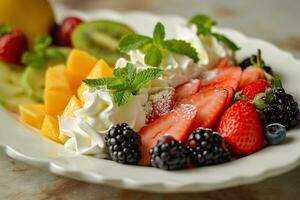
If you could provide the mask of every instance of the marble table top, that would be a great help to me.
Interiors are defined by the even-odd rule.
[[[234,200],[238,199],[249,200],[289,200],[300,199],[300,167],[299,167],[288,173],[254,184],[241,186],[228,189],[209,192],[186,194],[158,194],[124,190],[101,185],[97,185],[89,184],[54,175],[40,169],[32,167],[19,161],[13,160],[5,155],[4,152],[0,152],[0,199],[7,200],[83,200],[162,200],[166,199],[179,200],[189,199],[210,200],[208,199],[219,200]],[[86,10],[94,8],[107,8],[119,10],[144,10],[154,12],[160,14],[176,14],[187,17],[200,12],[205,13],[217,19],[221,26],[230,27],[241,31],[248,35],[265,39],[292,53],[300,59],[300,28],[299,24],[300,14],[300,1],[294,0],[254,0],[250,1],[244,0],[228,0],[224,1],[220,0],[124,0],[88,0],[84,1],[80,0],[53,0],[57,3],[64,3],[64,5],[73,8]]]

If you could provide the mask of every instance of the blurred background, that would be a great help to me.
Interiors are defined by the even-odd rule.
[[[83,0],[53,0],[55,4],[62,8],[67,8],[83,10],[85,11],[97,9],[112,9],[121,11],[140,10],[161,14],[172,14],[189,17],[197,13],[204,13],[214,18],[219,22],[219,26],[234,28],[248,35],[248,36],[257,37],[267,40],[293,53],[298,57],[300,57],[300,28],[299,24],[300,14],[300,1],[298,0],[241,0]]]

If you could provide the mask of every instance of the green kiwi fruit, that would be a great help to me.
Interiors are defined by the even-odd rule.
[[[99,59],[104,59],[109,65],[114,65],[117,59],[121,57],[125,57],[126,56],[118,51],[118,43],[122,37],[128,34],[134,33],[133,29],[124,24],[118,22],[107,20],[97,20],[95,21],[86,22],[81,24],[73,31],[71,40],[74,47],[88,52],[93,55]]]

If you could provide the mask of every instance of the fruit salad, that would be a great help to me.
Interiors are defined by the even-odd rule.
[[[297,103],[282,85],[279,75],[263,59],[261,49],[241,61],[236,61],[235,54],[240,48],[230,39],[214,29],[216,22],[209,17],[201,14],[193,17],[184,24],[175,24],[177,32],[175,38],[167,38],[164,25],[160,21],[154,26],[152,36],[147,36],[136,33],[128,25],[108,20],[85,21],[73,16],[65,18],[62,23],[49,26],[48,33],[35,38],[33,43],[19,27],[4,21],[0,28],[0,82],[0,101],[3,106],[18,113],[22,122],[36,129],[44,136],[64,146],[66,150],[78,155],[93,156],[100,159],[108,159],[121,164],[149,166],[165,170],[174,170],[220,164],[252,154],[270,145],[277,145],[284,142],[287,132],[298,124],[300,117],[300,111]]]

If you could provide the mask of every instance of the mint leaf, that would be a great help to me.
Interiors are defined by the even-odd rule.
[[[148,68],[142,71],[138,72],[135,78],[135,79],[132,84],[133,92],[136,93],[136,91],[140,89],[143,86],[149,82],[149,81],[157,79],[160,75],[162,71],[161,69],[156,67],[151,67],[153,68]]]
[[[124,37],[120,40],[119,46],[119,50],[124,53],[126,53],[132,50],[134,50],[142,48],[146,45],[151,43],[152,41],[153,40],[149,37],[135,34],[131,34]]]
[[[61,60],[66,59],[66,57],[58,48],[52,47],[51,48],[45,49],[45,55],[46,59]]]
[[[39,69],[43,68],[46,63],[46,61],[40,56],[33,52],[25,52],[22,56],[22,63],[26,63],[26,65],[35,69]]]
[[[162,55],[160,49],[156,46],[154,45],[153,44],[147,52],[144,59],[145,64],[155,67],[158,67],[160,64],[162,60]]]
[[[177,40],[173,39],[171,40],[167,40],[163,42],[163,47],[169,50],[170,51],[175,53],[184,55],[190,57],[196,64],[199,60],[198,54],[195,48],[191,46],[192,45],[182,40]]]
[[[212,35],[221,43],[225,45],[227,47],[233,51],[235,51],[239,50],[239,47],[232,41],[224,35],[217,33],[213,33]]]
[[[6,25],[0,25],[0,36],[1,36],[8,33],[12,31],[12,28],[10,26]]]
[[[129,91],[118,91],[114,93],[113,94],[113,103],[120,107],[121,106],[127,103],[129,99],[132,95],[133,94]]]
[[[216,25],[216,21],[215,21],[211,18],[205,15],[197,15],[193,17],[192,17],[189,22],[191,24],[195,24],[197,27],[197,33],[198,35],[202,34],[203,35],[207,35],[211,34],[212,30],[211,30],[214,25]]]
[[[117,78],[123,78],[125,79],[127,83],[131,83],[134,79],[136,74],[136,70],[135,66],[131,63],[127,63],[126,67],[122,68],[115,68],[113,72],[114,76]]]
[[[35,40],[34,45],[34,51],[39,52],[44,51],[46,47],[50,46],[52,42],[52,38],[49,36],[40,36]]]
[[[153,33],[153,38],[154,42],[158,45],[162,44],[161,43],[165,38],[165,29],[162,23],[158,22],[155,27]]]
[[[104,86],[108,86],[107,85],[112,83],[114,80],[114,78],[100,78],[98,79],[87,79],[83,80],[84,83],[91,87],[99,89],[100,88]]]

